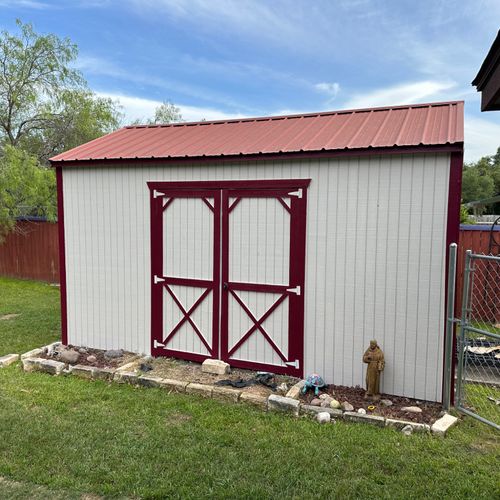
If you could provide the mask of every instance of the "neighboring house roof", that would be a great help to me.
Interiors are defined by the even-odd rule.
[[[465,204],[466,207],[481,207],[494,204],[500,202],[500,194],[497,195],[489,198],[478,200],[472,201]]]
[[[477,87],[477,91],[481,92],[481,110],[485,111],[500,110],[500,29],[477,75],[472,82],[472,85]]]
[[[128,159],[179,159],[224,158],[261,155],[305,154],[372,149],[378,150],[410,147],[456,145],[462,146],[464,138],[463,129],[463,101],[353,110],[345,110],[296,115],[172,124],[166,125],[129,126],[53,157],[50,162],[57,165],[66,162],[81,162]]]

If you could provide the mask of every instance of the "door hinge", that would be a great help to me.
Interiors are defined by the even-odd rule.
[[[153,192],[153,198],[156,199],[156,198],[165,196],[165,193],[163,193],[154,189]]]
[[[302,198],[303,194],[303,189],[301,188],[296,191],[288,193],[289,196],[297,196],[298,198]]]
[[[286,289],[287,292],[290,292],[295,293],[295,294],[300,296],[301,294],[301,288],[300,286],[296,286],[295,288]]]
[[[165,344],[159,342],[155,339],[153,344],[155,349],[160,348],[158,347],[164,348],[166,347]]]
[[[288,366],[292,366],[296,369],[298,369],[300,368],[300,364],[298,359],[295,360],[290,362],[286,362],[284,363]]]
[[[164,282],[165,280],[165,279],[160,277],[156,275],[154,275],[154,284],[156,284],[160,282]]]

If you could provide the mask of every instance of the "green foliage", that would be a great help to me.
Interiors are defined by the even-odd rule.
[[[116,103],[112,99],[97,96],[89,90],[64,90],[48,105],[52,119],[43,127],[26,136],[20,143],[22,148],[34,154],[44,163],[52,156],[75,147],[111,132],[119,127],[121,116]]]
[[[167,124],[175,122],[180,122],[184,121],[180,109],[172,103],[168,101],[165,101],[155,109],[154,117],[138,119],[134,120],[130,125],[136,125],[143,124],[154,125]]]
[[[476,162],[465,164],[463,173],[462,186],[462,200],[464,203],[489,198],[500,193],[500,149],[499,147],[495,155],[483,157]],[[499,213],[500,207],[498,203],[493,209],[493,213]]]
[[[36,158],[12,146],[8,145],[3,148],[3,154],[0,158],[0,241],[2,241],[6,234],[14,227],[16,218],[20,216],[35,215],[44,216],[53,221],[56,216],[56,194],[55,175],[52,169],[41,166]]]
[[[472,223],[472,218],[471,218],[467,208],[466,208],[464,204],[462,204],[460,208],[460,224],[468,224]]]
[[[53,34],[41,35],[35,33],[31,24],[24,24],[18,19],[17,24],[20,31],[18,36],[3,30],[0,35],[0,129],[4,135],[4,140],[9,144],[16,146],[21,138],[32,131],[41,129],[53,118],[50,107],[51,100],[62,91],[82,86],[84,82],[79,72],[69,67],[77,55],[77,47],[67,39],[61,39]]]

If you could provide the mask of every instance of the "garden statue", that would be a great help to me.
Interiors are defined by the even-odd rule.
[[[368,364],[366,376],[366,388],[365,399],[371,398],[375,400],[380,400],[380,374],[383,370],[385,365],[384,356],[383,352],[378,345],[376,340],[372,340],[369,347],[365,352],[363,356],[363,362]]]
[[[314,389],[315,396],[318,396],[319,392],[319,389],[324,387],[325,383],[321,376],[317,374],[310,374],[305,381],[304,388],[303,386],[302,392],[305,394],[309,388]]]

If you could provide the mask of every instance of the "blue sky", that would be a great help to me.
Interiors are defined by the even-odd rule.
[[[410,0],[118,0],[59,1],[53,0],[0,0],[0,24],[3,29],[15,30],[15,18],[34,23],[36,31],[70,37],[79,47],[78,66],[95,92],[120,100],[127,121],[149,116],[161,100],[170,100],[180,107],[185,118],[191,120],[304,112],[461,99],[466,101],[466,160],[474,160],[485,154],[492,154],[500,144],[500,112],[480,113],[480,96],[470,84],[495,37],[500,25],[500,0]]]

